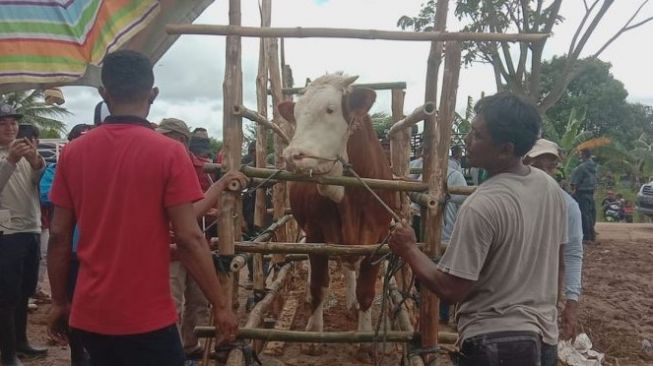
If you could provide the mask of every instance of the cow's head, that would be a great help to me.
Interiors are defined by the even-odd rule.
[[[295,133],[288,146],[283,153],[287,169],[296,172],[309,172],[316,175],[324,174],[335,175],[342,175],[342,165],[335,160],[340,156],[347,161],[347,142],[356,125],[368,112],[377,97],[373,90],[360,88],[351,89],[351,84],[356,80],[358,76],[346,76],[342,74],[327,74],[317,79],[307,86],[304,94],[295,102],[284,102],[279,105],[279,110],[282,116],[291,123],[295,123]]]

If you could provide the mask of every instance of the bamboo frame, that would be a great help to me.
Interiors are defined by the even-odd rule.
[[[235,246],[238,252],[273,254],[309,254],[339,256],[364,256],[376,254],[381,255],[386,254],[390,252],[389,247],[385,244],[379,248],[378,244],[372,245],[350,245],[317,243],[295,243],[273,242],[264,243],[248,242],[238,242]],[[418,244],[421,248],[424,245]]]
[[[406,82],[384,82],[380,83],[359,83],[351,85],[352,88],[363,88],[375,90],[392,90],[399,89],[401,90],[406,89],[407,85]],[[283,94],[288,95],[303,94],[305,89],[304,87],[298,87],[294,88],[283,88],[282,90]]]
[[[265,118],[264,116],[257,112],[249,109],[243,106],[234,106],[233,111],[234,115],[240,116],[264,126],[270,129],[275,133],[282,139],[285,144],[289,144],[289,139],[286,135],[281,129],[281,128]]]
[[[268,178],[272,176],[277,180],[312,182],[324,185],[335,185],[349,187],[365,187],[357,178],[345,176],[311,176],[293,173],[283,170],[279,170],[259,168],[255,168],[247,166],[241,166],[241,172],[247,176],[257,178]],[[414,181],[396,180],[388,180],[365,178],[361,178],[371,189],[382,189],[398,191],[424,192],[429,190],[428,184]],[[448,187],[449,194],[466,195],[472,194],[476,187],[472,186],[470,187]]]
[[[368,29],[332,28],[310,28],[306,27],[282,28],[278,27],[270,28],[249,27],[230,25],[184,24],[170,24],[165,27],[168,34],[185,34],[227,36],[234,35],[244,37],[283,38],[348,38],[378,40],[409,41],[466,41],[487,42],[491,41],[512,42],[538,42],[547,38],[550,34],[538,33],[529,34],[521,33],[489,33],[467,32],[418,32],[392,31]]]
[[[442,161],[446,156],[438,156],[437,146],[444,143],[447,147],[450,142],[444,141],[441,132],[438,128],[435,114],[426,118],[424,122],[423,141],[423,152],[424,156],[422,180],[429,185],[429,194],[439,199],[445,198],[443,190],[446,175],[442,164],[438,164],[438,160]],[[422,348],[429,349],[437,346],[438,340],[438,316],[439,302],[437,296],[429,291],[422,293],[422,299],[419,309],[420,314],[419,331],[422,335],[421,344]],[[423,210],[422,222],[430,224],[424,226],[425,241],[427,246],[424,251],[427,256],[434,258],[438,253],[439,248],[442,222],[442,207],[438,206]],[[425,92],[425,102],[437,103],[438,89],[438,78],[443,50],[443,42],[431,42],[427,65]],[[449,0],[437,0],[435,18],[435,32],[445,32],[447,19]],[[430,364],[436,359],[434,354],[424,354],[423,358],[424,364]]]
[[[265,313],[273,302],[274,298],[278,296],[286,281],[290,276],[287,275],[293,265],[285,263],[279,271],[275,280],[268,288],[268,292],[262,300],[256,304],[254,308],[251,310],[244,328],[254,328],[259,326],[263,319]]]
[[[292,215],[289,214],[282,217],[278,220],[274,222],[260,235],[250,241],[253,243],[259,243],[268,241],[274,235],[274,231],[278,228],[284,225],[292,219]],[[233,272],[239,272],[245,265],[247,261],[248,257],[247,255],[236,255],[232,260],[230,264],[230,270]],[[213,242],[214,238],[210,241]]]
[[[302,343],[370,343],[383,341],[384,339],[388,342],[401,342],[405,343],[414,341],[420,339],[420,334],[415,332],[394,331],[390,331],[385,334],[377,334],[373,332],[340,331],[324,332],[295,331],[271,329],[249,328],[239,328],[237,339],[258,339],[268,341],[276,341]],[[215,333],[214,327],[210,326],[195,327],[195,334],[201,338],[213,337]],[[458,336],[454,333],[442,332],[441,337],[443,343],[454,343]]]
[[[404,129],[412,126],[421,121],[425,120],[428,116],[432,116],[437,112],[436,109],[435,103],[431,102],[427,102],[421,106],[417,108],[409,115],[395,123],[391,127],[388,133],[388,137],[392,138],[397,132]]]

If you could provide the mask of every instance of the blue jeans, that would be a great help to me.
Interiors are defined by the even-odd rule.
[[[452,356],[454,364],[460,366],[557,366],[557,346],[543,343],[539,334],[526,331],[504,331],[484,334],[472,337],[464,340],[459,353]]]

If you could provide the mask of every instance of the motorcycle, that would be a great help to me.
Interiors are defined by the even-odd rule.
[[[604,207],[604,216],[607,222],[621,222],[624,218],[624,214],[622,206],[617,202],[609,203]]]

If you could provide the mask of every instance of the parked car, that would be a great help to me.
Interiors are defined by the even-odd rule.
[[[640,214],[642,214],[653,217],[653,181],[649,182],[649,183],[642,185],[639,192],[637,196],[637,209]]]

